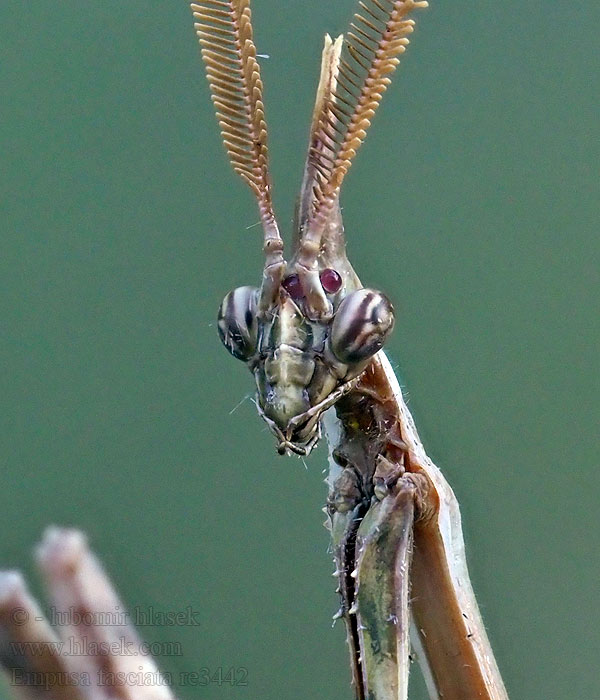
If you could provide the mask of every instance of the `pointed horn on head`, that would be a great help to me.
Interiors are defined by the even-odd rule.
[[[310,173],[310,182],[314,183],[312,193],[304,193],[304,205],[296,259],[310,305],[309,313],[317,317],[326,313],[324,294],[319,294],[312,281],[324,233],[329,221],[336,213],[341,186],[357,151],[365,138],[375,112],[391,80],[391,75],[399,63],[398,56],[406,50],[415,22],[407,16],[414,10],[426,7],[428,3],[422,0],[359,0],[360,11],[355,14],[345,39],[340,57],[338,52],[329,85],[324,85],[324,66],[321,73],[305,173]]]

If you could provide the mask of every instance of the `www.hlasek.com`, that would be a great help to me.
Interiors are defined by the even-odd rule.
[[[151,656],[155,657],[166,656],[183,656],[181,643],[176,641],[147,642],[134,640],[124,635],[111,642],[97,640],[85,636],[81,637],[72,636],[66,639],[49,642],[30,641],[14,642],[9,643],[11,653],[19,657],[27,658],[45,656],[48,652],[58,656]]]

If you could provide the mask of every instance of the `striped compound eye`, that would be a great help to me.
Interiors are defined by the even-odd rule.
[[[368,359],[381,349],[393,328],[394,322],[394,313],[392,305],[388,298],[380,292],[368,289],[362,289],[351,293],[343,299],[338,308],[332,323],[329,341],[331,349],[336,358],[346,365],[353,365]]]
[[[220,339],[228,351],[236,358],[247,362],[255,353],[257,344],[257,325],[256,308],[259,289],[254,287],[246,286],[234,289],[226,295],[219,309],[218,318],[218,331]]]

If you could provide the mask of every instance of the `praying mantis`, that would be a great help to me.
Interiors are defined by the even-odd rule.
[[[264,264],[260,286],[242,286],[226,294],[218,313],[218,332],[227,351],[247,365],[255,380],[257,410],[275,437],[279,454],[308,455],[324,433],[330,446],[327,511],[341,605],[336,617],[345,621],[355,697],[359,700],[401,700],[407,698],[410,654],[419,661],[431,698],[450,700],[507,700],[507,695],[475,600],[467,568],[458,502],[446,479],[426,454],[390,363],[382,349],[394,325],[394,306],[383,292],[363,287],[347,258],[340,204],[340,189],[414,28],[413,13],[428,6],[421,0],[362,0],[345,37],[326,37],[302,183],[296,210],[291,256],[287,259],[272,202],[262,84],[251,22],[250,0],[205,0],[191,5],[213,101],[227,154],[233,167],[256,195],[263,231]]]

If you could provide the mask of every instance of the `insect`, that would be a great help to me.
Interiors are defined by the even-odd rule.
[[[297,204],[291,257],[284,259],[284,246],[273,209],[261,77],[251,25],[250,0],[206,0],[192,5],[206,71],[225,147],[235,171],[247,182],[256,196],[263,228],[264,265],[260,287],[242,286],[226,294],[218,313],[218,329],[223,344],[234,357],[246,363],[256,382],[258,411],[275,436],[280,454],[308,455],[325,431],[330,446],[328,512],[341,605],[338,615],[346,624],[354,689],[357,699],[395,700],[408,697],[409,648],[420,663],[431,697],[455,700],[507,698],[475,600],[467,571],[458,502],[442,474],[426,455],[392,369],[382,348],[394,325],[394,308],[383,292],[363,287],[347,258],[339,199],[340,189],[413,30],[412,14],[428,4],[418,0],[362,0],[345,38],[326,36],[301,190]]]

